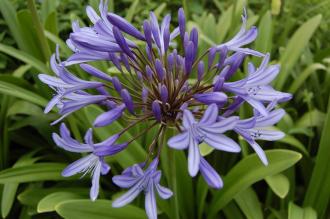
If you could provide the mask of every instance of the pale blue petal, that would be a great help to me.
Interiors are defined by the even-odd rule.
[[[200,154],[198,145],[196,141],[191,137],[190,138],[189,144],[188,159],[188,171],[190,175],[191,176],[193,177],[197,175],[199,169],[200,159]]]
[[[130,203],[138,196],[141,191],[141,186],[144,182],[141,180],[140,182],[136,184],[123,195],[118,198],[112,202],[112,207],[117,208],[122,207]]]
[[[237,153],[235,152],[240,152],[241,149],[239,145],[234,141],[230,138],[229,138],[224,135],[220,134],[216,134],[208,133],[205,139],[204,140],[206,143],[212,147],[216,148],[214,149],[231,152]]]
[[[177,134],[176,136],[171,137],[168,141],[168,145],[172,148],[178,149],[181,150],[187,148],[189,144],[189,134],[186,130],[185,132]]]
[[[205,180],[210,187],[217,189],[219,189],[223,187],[223,182],[219,175],[207,161],[202,157],[201,158],[200,167],[200,171]]]
[[[92,175],[92,186],[90,190],[90,197],[92,201],[95,201],[97,199],[99,192],[99,184],[101,168],[101,163],[99,162],[95,167],[95,168]]]
[[[149,187],[148,191],[146,192],[145,199],[145,207],[146,213],[148,217],[148,219],[157,219],[157,208],[155,196],[154,191],[154,186],[151,184]]]
[[[218,108],[216,104],[212,104],[210,105],[209,105],[207,109],[205,111],[203,116],[199,122],[199,124],[208,125],[213,124],[216,120],[218,116]]]
[[[169,189],[158,184],[156,184],[156,188],[159,195],[162,199],[166,199],[170,198],[173,194],[173,192]]]

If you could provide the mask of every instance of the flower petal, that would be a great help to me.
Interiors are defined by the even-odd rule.
[[[209,133],[218,134],[223,133],[229,130],[231,130],[235,127],[237,123],[239,118],[236,116],[232,116],[228,118],[224,118],[218,122],[215,123],[211,125],[206,126],[202,124],[201,123],[200,129],[204,131],[206,135],[207,134]]]
[[[170,138],[167,143],[172,148],[174,148],[180,150],[187,148],[189,144],[189,133],[186,131]]]
[[[210,105],[209,105],[207,109],[205,111],[203,116],[199,122],[199,124],[208,125],[209,125],[215,122],[218,116],[218,108],[216,104],[212,104]]]
[[[268,161],[264,151],[263,150],[259,145],[257,142],[253,141],[248,141],[248,142],[254,150],[264,165],[268,165]]]
[[[112,207],[117,208],[124,206],[130,203],[138,196],[141,191],[141,188],[140,188],[144,181],[142,180],[136,184],[123,195],[118,198],[112,202]]]
[[[123,104],[107,112],[105,112],[98,116],[95,120],[93,125],[96,127],[100,127],[108,125],[112,123],[119,118],[120,118],[125,108],[125,105]]]
[[[220,176],[219,175],[206,160],[202,157],[201,158],[200,167],[200,171],[205,180],[209,186],[213,188],[218,189],[223,187],[223,182]]]
[[[282,118],[285,114],[285,111],[282,109],[276,109],[278,110],[274,110],[267,115],[269,116],[261,116],[257,117],[256,122],[256,127],[262,127],[271,126],[275,124],[282,119]]]
[[[149,219],[157,219],[157,208],[155,196],[154,191],[154,187],[152,183],[151,184],[148,189],[145,196],[145,207],[146,213]]]
[[[122,188],[129,188],[133,186],[135,184],[136,184],[139,179],[139,178],[134,177],[125,175],[117,175],[112,178],[113,183]]]
[[[83,172],[88,169],[93,162],[95,162],[95,159],[98,159],[95,155],[91,154],[78,160],[72,163],[65,168],[62,172],[62,176],[67,177],[74,175],[78,173]]]
[[[182,121],[183,119],[182,123],[185,129],[189,129],[192,125],[193,123],[194,125],[196,123],[195,119],[193,115],[190,111],[185,109],[183,112],[183,117]]]
[[[199,148],[196,141],[191,137],[190,136],[189,143],[188,160],[188,171],[190,175],[191,176],[193,177],[197,175],[199,169],[200,159],[200,155]]]
[[[93,172],[92,181],[92,186],[90,190],[90,197],[92,201],[95,201],[97,199],[99,192],[99,183],[101,168],[101,163],[99,162],[96,166]]]
[[[158,184],[156,184],[156,188],[159,195],[162,199],[166,199],[170,198],[173,194],[173,192],[169,189]]]
[[[231,152],[240,152],[241,150],[240,146],[234,141],[230,138],[226,137],[225,135],[219,134],[207,133],[206,137],[204,140],[205,142],[216,149]]]

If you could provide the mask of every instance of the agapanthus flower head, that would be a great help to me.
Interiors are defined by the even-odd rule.
[[[158,129],[154,138],[146,147],[148,156],[144,163],[135,165],[125,170],[122,175],[113,177],[113,182],[121,188],[130,188],[128,192],[114,202],[114,207],[120,207],[132,201],[143,190],[146,196],[146,210],[149,218],[157,218],[156,204],[154,192],[155,188],[162,199],[166,199],[173,195],[171,191],[159,185],[161,173],[157,168],[164,145],[158,144],[160,139],[168,138],[168,147],[181,150],[188,149],[188,172],[193,178],[199,171],[209,186],[218,189],[224,186],[220,176],[201,154],[199,146],[203,142],[217,150],[234,153],[240,152],[240,148],[232,134],[237,133],[243,137],[257,153],[266,166],[267,158],[256,140],[276,140],[283,137],[283,133],[269,128],[278,122],[284,114],[284,110],[274,108],[276,104],[290,99],[292,95],[273,90],[270,82],[279,74],[280,65],[269,65],[270,55],[261,53],[246,46],[257,38],[257,27],[247,28],[247,16],[245,10],[242,18],[243,24],[238,33],[229,41],[212,47],[200,53],[198,49],[199,36],[196,28],[186,30],[186,21],[182,7],[178,12],[178,26],[174,28],[170,25],[171,15],[166,15],[160,24],[155,14],[151,11],[149,19],[145,20],[140,30],[118,15],[107,12],[107,4],[101,0],[98,13],[89,5],[86,11],[92,25],[88,27],[80,27],[77,22],[73,22],[73,31],[66,43],[74,52],[67,60],[62,62],[53,56],[51,60],[52,69],[57,76],[40,75],[39,78],[55,90],[56,94],[44,111],[48,112],[56,105],[62,118],[90,104],[99,104],[105,111],[96,117],[93,127],[109,126],[118,120],[127,125],[118,134],[98,144],[92,143],[92,128],[87,132],[84,145],[69,137],[69,130],[62,124],[61,129],[61,137],[54,133],[54,139],[57,145],[71,152],[87,152],[91,154],[70,165],[64,172],[65,176],[81,172],[92,172],[93,182],[91,198],[95,199],[97,195],[99,176],[107,173],[110,169],[104,161],[103,157],[117,153],[141,136],[146,134],[152,129]],[[242,69],[242,64],[247,56],[261,57],[262,61],[258,68],[249,62],[248,73],[244,79],[234,81],[232,76]],[[115,143],[120,136],[131,128],[143,123],[145,129],[126,143],[117,145]],[[122,73],[118,76],[110,75],[94,67],[92,61],[108,61]],[[80,64],[80,68],[98,80],[94,81],[82,80],[68,71],[69,65]],[[254,115],[250,118],[240,118],[237,112],[245,101],[254,109]],[[169,129],[178,131],[174,136],[168,136]]]

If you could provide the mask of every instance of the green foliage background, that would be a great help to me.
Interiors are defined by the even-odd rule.
[[[244,141],[238,139],[243,149],[242,155],[235,155],[215,152],[207,158],[224,178],[225,187],[218,191],[209,188],[199,176],[192,180],[187,174],[186,159],[182,151],[167,151],[173,155],[162,157],[162,167],[165,176],[163,181],[173,189],[175,195],[169,202],[158,200],[159,218],[219,218],[238,219],[242,218],[299,219],[330,218],[329,208],[330,186],[330,107],[329,103],[330,81],[330,1],[326,0],[249,0],[223,0],[170,0],[166,1],[146,0],[109,0],[109,10],[119,14],[139,27],[151,9],[160,17],[169,12],[177,23],[176,12],[182,5],[189,20],[188,27],[197,27],[200,33],[200,52],[212,45],[221,43],[235,34],[240,26],[240,16],[245,5],[249,16],[248,25],[258,25],[259,35],[252,47],[263,52],[270,52],[273,62],[281,64],[281,71],[274,85],[278,90],[294,93],[294,99],[284,106],[287,112],[284,118],[277,127],[286,133],[286,138],[274,143],[261,142],[271,163],[267,168],[263,166]],[[128,218],[146,218],[143,208],[143,198],[140,198],[131,205],[120,209],[111,209],[111,200],[121,192],[111,183],[111,173],[101,179],[102,188],[100,200],[93,203],[88,199],[89,185],[88,176],[82,179],[61,177],[60,173],[67,164],[78,158],[78,155],[59,150],[51,140],[51,133],[56,132],[58,127],[53,127],[48,124],[58,117],[55,111],[45,116],[42,111],[53,92],[36,78],[39,72],[52,74],[49,67],[49,57],[54,51],[56,43],[60,45],[63,57],[71,55],[64,42],[71,30],[71,22],[78,19],[81,24],[89,25],[84,11],[87,4],[98,7],[98,0],[83,1],[77,0],[0,0],[0,200],[1,206],[0,210],[2,218],[67,218],[71,219]],[[130,145],[129,149],[108,160],[112,167],[112,174],[116,174],[129,165],[142,161],[145,155],[144,142],[148,142],[148,136]],[[101,108],[93,106],[80,111],[66,120],[77,139],[81,139],[81,134],[87,129]],[[123,126],[119,121],[112,128],[96,129],[96,136],[100,141]],[[119,74],[107,63],[98,63],[100,69],[111,74]],[[205,156],[211,151],[205,144],[200,147]],[[83,78],[87,77],[78,68],[74,71]],[[133,130],[123,138],[129,139],[137,130]],[[248,59],[254,63],[259,64],[259,59]],[[247,111],[241,110],[241,116],[245,115]]]

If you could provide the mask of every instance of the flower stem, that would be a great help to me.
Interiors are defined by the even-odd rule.
[[[171,218],[175,219],[179,219],[180,218],[179,211],[178,194],[178,190],[176,174],[176,160],[174,156],[174,150],[167,147],[167,162],[170,167],[169,168],[169,180],[170,186],[173,192],[173,196],[171,198]],[[164,136],[165,136],[165,139],[163,140],[162,141],[163,146],[166,147],[166,143],[168,138],[173,134],[171,130],[169,129],[167,129]]]

